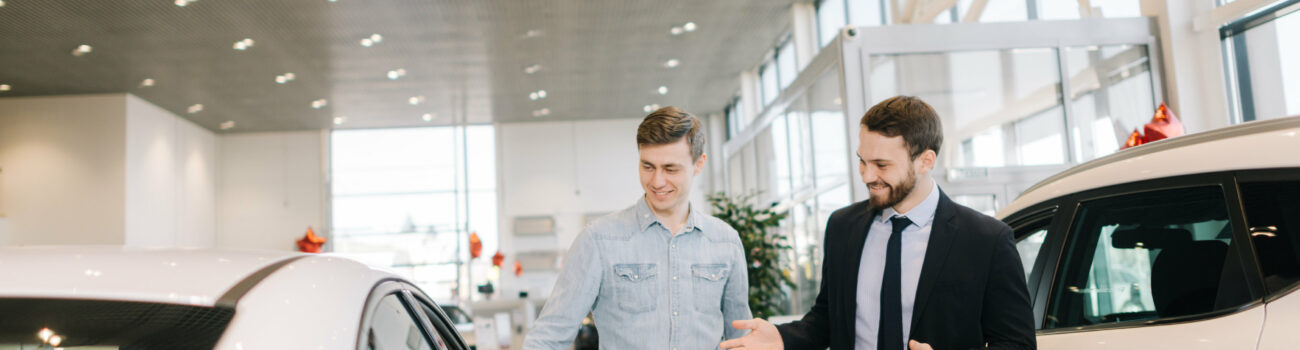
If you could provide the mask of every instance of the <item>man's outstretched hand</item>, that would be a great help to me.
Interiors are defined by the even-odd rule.
[[[922,343],[915,340],[910,340],[909,345],[909,350],[933,350],[931,346],[925,343]]]
[[[732,327],[743,330],[751,330],[748,334],[739,338],[729,340],[721,343],[720,347],[724,349],[757,350],[784,350],[784,345],[777,328],[772,324],[762,319],[753,319],[749,320],[737,320],[732,322]]]

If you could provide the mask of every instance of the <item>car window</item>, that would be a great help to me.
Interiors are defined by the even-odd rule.
[[[368,349],[380,350],[397,349],[445,349],[445,346],[437,347],[431,346],[420,329],[418,320],[415,315],[411,314],[396,294],[389,294],[381,299],[375,310],[367,331]]]
[[[1050,217],[1029,224],[1016,229],[1015,235],[1018,239],[1015,245],[1020,257],[1027,280],[1032,269],[1047,235],[1047,228],[1050,223]]]
[[[1242,183],[1240,187],[1246,218],[1247,227],[1263,274],[1265,287],[1270,294],[1289,290],[1300,278],[1300,238],[1295,236],[1300,233],[1300,180],[1287,182],[1272,182]]]
[[[440,305],[442,310],[450,319],[452,324],[466,324],[471,323],[471,318],[460,308],[456,306],[448,305]]]
[[[1233,261],[1229,268],[1241,269],[1228,255],[1232,244],[1232,232],[1222,188],[1215,186],[1206,186],[1130,194],[1081,202],[1079,212],[1068,236],[1059,276],[1053,287],[1047,312],[1046,329],[1144,320],[1198,314],[1245,303],[1250,298],[1243,291],[1246,287],[1239,274],[1222,274],[1226,261]]]

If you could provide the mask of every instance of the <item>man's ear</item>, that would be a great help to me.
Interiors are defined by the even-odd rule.
[[[937,154],[935,151],[927,149],[922,154],[918,156],[918,160],[921,169],[917,172],[921,173],[928,174],[934,167],[937,160]]]
[[[699,158],[695,162],[695,170],[693,176],[700,174],[706,163],[707,155],[708,154],[702,153]]]

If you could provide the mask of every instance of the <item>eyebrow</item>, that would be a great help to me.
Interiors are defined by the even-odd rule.
[[[866,162],[870,161],[871,162],[877,162],[892,163],[892,161],[891,160],[883,159],[875,159],[867,160],[862,158],[860,154],[860,153],[855,152],[860,161]]]

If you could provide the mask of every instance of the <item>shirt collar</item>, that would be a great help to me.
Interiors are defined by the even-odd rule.
[[[649,207],[643,194],[643,196],[637,201],[636,212],[636,218],[638,223],[638,227],[643,231],[647,229],[652,225],[657,223],[666,228],[666,226],[661,223],[658,218]],[[703,215],[692,203],[688,201],[688,216],[684,227],[683,228],[683,233],[688,233],[695,229],[701,229],[698,219]]]
[[[924,200],[915,207],[909,213],[897,213],[893,207],[885,208],[876,219],[885,224],[891,218],[896,215],[904,216],[911,220],[913,225],[920,227],[925,227],[933,222],[937,209],[940,193],[936,182],[932,182],[931,191]]]

